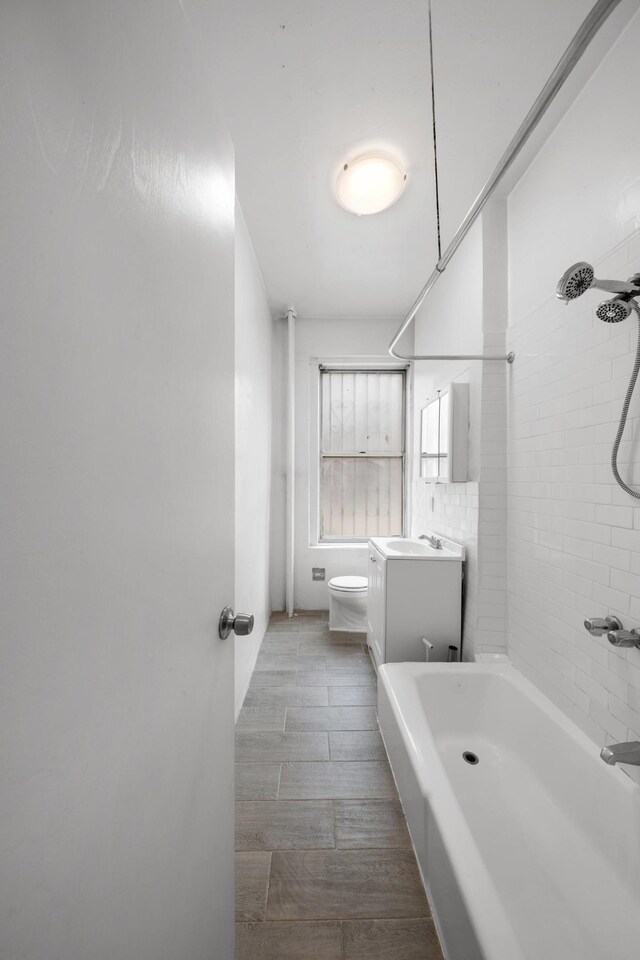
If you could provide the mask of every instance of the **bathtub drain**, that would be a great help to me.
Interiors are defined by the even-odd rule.
[[[464,760],[468,763],[472,765],[478,764],[479,760],[478,756],[474,753],[469,751],[464,751],[462,755]]]

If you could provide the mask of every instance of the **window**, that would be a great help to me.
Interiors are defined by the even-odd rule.
[[[405,370],[337,369],[320,367],[320,541],[342,541],[365,540],[371,537],[403,535],[404,517],[405,407]]]

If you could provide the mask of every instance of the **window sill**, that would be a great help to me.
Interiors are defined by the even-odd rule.
[[[317,549],[321,550],[330,549],[368,549],[368,539],[367,541],[347,542],[326,542],[311,544],[309,545],[310,549]]]

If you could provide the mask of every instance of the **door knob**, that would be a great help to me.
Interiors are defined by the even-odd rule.
[[[219,623],[219,635],[221,639],[226,639],[232,631],[238,636],[246,636],[252,633],[254,625],[254,619],[253,615],[241,614],[235,615],[231,606],[226,606],[221,613]]]

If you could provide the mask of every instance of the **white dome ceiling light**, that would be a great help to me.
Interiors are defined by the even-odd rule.
[[[369,153],[344,164],[339,174],[336,185],[336,193],[339,203],[347,210],[358,215],[368,215],[380,212],[388,208],[398,200],[404,189],[407,177],[405,172],[397,160],[385,154]]]

